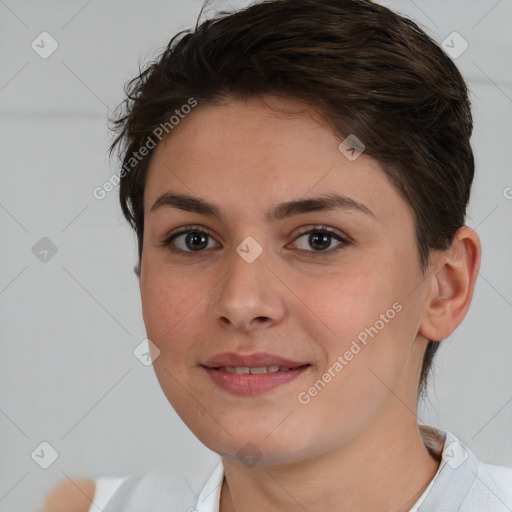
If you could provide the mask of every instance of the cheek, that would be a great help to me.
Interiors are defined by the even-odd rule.
[[[194,358],[194,333],[197,333],[198,321],[205,318],[204,306],[207,301],[205,294],[206,287],[194,283],[188,278],[184,278],[184,273],[164,271],[147,265],[141,284],[142,312],[148,338],[157,346],[160,352],[153,362],[153,369],[163,391],[169,401],[181,417],[188,423],[198,422],[196,415],[202,412],[190,407],[190,392],[195,396],[198,394],[190,377],[190,370],[198,363]]]
[[[407,309],[403,303],[404,283],[389,260],[387,265],[382,261],[376,264],[355,265],[345,271],[330,275],[308,279],[301,278],[296,280],[297,296],[307,297],[307,306],[297,318],[301,329],[307,333],[311,339],[319,340],[324,353],[319,371],[323,372],[329,370],[337,376],[336,381],[339,385],[353,388],[351,396],[371,395],[375,391],[374,386],[379,385],[377,376],[381,376],[386,382],[395,378],[408,353],[409,333]],[[338,372],[332,367],[342,357],[343,370],[337,365]],[[361,379],[365,379],[363,386]]]
[[[369,264],[363,265],[359,264],[346,267],[328,275],[306,276],[297,276],[294,285],[297,295],[302,298],[307,310],[310,326],[317,326],[317,335],[324,339],[333,340],[336,345],[342,346],[348,341],[354,338],[367,327],[373,324],[379,319],[379,315],[391,307],[398,294],[393,283],[392,277],[376,265],[373,270]]]
[[[148,338],[163,352],[167,352],[171,347],[173,351],[183,352],[187,346],[187,340],[191,340],[191,334],[197,324],[197,319],[202,316],[208,299],[205,295],[208,289],[204,279],[194,280],[184,277],[184,272],[180,274],[179,270],[171,272],[158,270],[147,266],[141,280],[141,290],[142,312]]]

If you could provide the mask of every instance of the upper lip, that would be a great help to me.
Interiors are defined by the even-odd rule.
[[[247,367],[252,368],[273,366],[277,366],[291,368],[297,368],[308,364],[309,363],[295,361],[272,354],[263,352],[251,354],[239,354],[232,352],[227,352],[225,353],[217,354],[200,365],[212,368],[225,367]]]

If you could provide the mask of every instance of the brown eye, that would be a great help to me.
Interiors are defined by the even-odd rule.
[[[299,247],[300,250],[312,253],[317,252],[334,252],[342,248],[349,243],[347,239],[342,236],[338,233],[328,228],[322,226],[318,226],[300,234],[295,240],[296,241],[304,237],[303,247]],[[340,242],[333,248],[331,248],[333,238]]]
[[[194,228],[188,227],[176,233],[172,234],[163,241],[162,245],[169,248],[171,251],[180,252],[200,252],[209,247],[209,242],[214,240],[206,231],[199,228]]]

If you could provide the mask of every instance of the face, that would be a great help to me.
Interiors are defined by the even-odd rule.
[[[267,98],[267,102],[233,100],[217,106],[198,105],[156,148],[149,166],[144,196],[145,218],[140,286],[146,334],[160,352],[153,363],[157,378],[169,402],[196,436],[211,449],[234,460],[240,450],[254,450],[268,463],[297,461],[347,444],[370,425],[397,422],[396,389],[408,390],[413,403],[425,344],[420,348],[418,331],[425,294],[416,246],[412,212],[373,159],[363,153],[355,159],[339,149],[340,139],[306,106],[291,100]],[[186,195],[201,199],[203,203],[173,199],[169,195]],[[320,200],[337,195],[341,198],[328,204]],[[240,360],[223,357],[227,353],[238,355]],[[280,114],[268,104],[288,112]],[[266,352],[266,358],[249,357]]]

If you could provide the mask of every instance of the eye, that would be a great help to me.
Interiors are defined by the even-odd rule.
[[[207,232],[200,228],[195,226],[186,226],[178,232],[172,233],[162,242],[162,246],[163,246],[174,252],[200,252],[204,249],[208,248],[208,242],[214,240]],[[179,246],[176,249],[175,245]]]
[[[307,248],[298,248],[302,251],[311,253],[318,252],[327,252],[331,253],[340,250],[345,246],[349,244],[349,240],[336,231],[333,230],[324,226],[316,226],[302,233],[295,239],[295,243],[298,239],[304,238],[305,244],[304,244],[314,249],[312,251]],[[331,247],[333,238],[338,240],[339,244],[330,250],[326,251]]]
[[[206,249],[213,247],[208,243],[214,240],[208,232],[197,226],[185,226],[177,232],[173,232],[167,237],[163,241],[161,245],[176,253],[186,253],[201,252]],[[338,232],[331,229],[325,226],[315,226],[307,231],[300,233],[294,241],[295,244],[299,239],[304,238],[306,244],[314,250],[299,247],[299,250],[310,255],[320,252],[329,254],[337,251],[350,244],[349,240]],[[331,248],[333,237],[338,241],[338,245]]]

